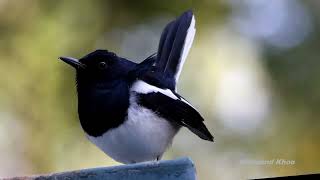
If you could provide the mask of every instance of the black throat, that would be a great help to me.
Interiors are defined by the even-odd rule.
[[[87,134],[91,136],[97,137],[102,135],[109,130],[117,127],[123,123],[127,118],[127,112],[129,105],[129,87],[128,83],[124,80],[116,80],[105,85],[95,85],[95,86],[84,84],[77,84],[78,98],[78,110],[80,122],[82,127]]]

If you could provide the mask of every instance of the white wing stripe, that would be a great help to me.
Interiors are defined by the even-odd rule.
[[[151,85],[141,80],[138,80],[132,85],[131,90],[132,91],[143,94],[146,94],[155,92],[159,92],[175,100],[180,99],[175,95],[173,94],[171,90],[167,89],[162,89]]]

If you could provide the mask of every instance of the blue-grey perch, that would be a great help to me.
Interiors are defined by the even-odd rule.
[[[173,160],[166,160],[155,162],[147,162],[134,164],[124,165],[109,167],[103,167],[87,169],[66,172],[56,173],[45,175],[22,177],[9,178],[7,179],[24,180],[59,180],[59,179],[68,180],[74,179],[81,180],[86,180],[91,179],[96,180],[100,179],[115,180],[161,180],[196,180],[196,171],[193,162],[188,158],[180,158]]]

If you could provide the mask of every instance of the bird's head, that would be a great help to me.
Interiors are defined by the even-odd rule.
[[[110,52],[106,50],[97,50],[92,52],[85,56],[79,59],[68,57],[60,57],[61,60],[75,68],[77,73],[76,78],[78,86],[103,86],[108,85],[115,80],[124,77],[127,73],[135,64],[123,58],[118,57],[115,53]]]

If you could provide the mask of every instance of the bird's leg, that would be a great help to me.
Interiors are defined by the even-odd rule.
[[[156,161],[160,161],[161,159],[161,155],[159,155],[158,157],[157,155]]]

